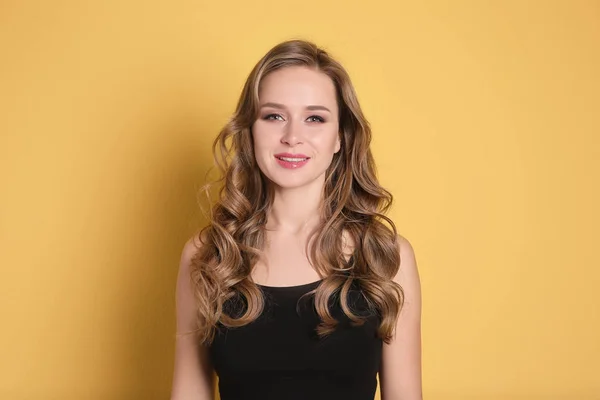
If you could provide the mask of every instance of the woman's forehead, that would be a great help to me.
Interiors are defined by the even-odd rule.
[[[331,78],[321,71],[305,67],[287,67],[272,72],[265,77],[260,84],[259,95],[259,100],[260,104],[271,103],[277,104],[292,108],[300,107],[305,108],[311,106],[321,106],[326,107],[331,110],[337,103],[335,86]]]

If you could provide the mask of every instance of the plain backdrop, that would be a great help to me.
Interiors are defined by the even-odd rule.
[[[267,50],[280,41],[293,38],[314,39],[347,67],[374,132],[373,148],[381,181],[396,197],[391,217],[416,250],[423,290],[423,380],[426,400],[600,399],[600,257],[598,251],[600,216],[600,3],[596,1],[316,1],[186,1],[182,0],[28,1],[0,2],[0,398],[14,400],[49,399],[130,400],[169,398],[175,334],[175,279],[183,243],[203,223],[195,195],[212,163],[210,144],[231,114],[249,70]]]

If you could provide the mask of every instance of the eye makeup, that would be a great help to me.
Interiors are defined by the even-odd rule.
[[[270,113],[262,117],[263,120],[270,121],[275,121],[280,119],[283,120],[283,117],[279,114]],[[322,117],[318,115],[311,115],[306,119],[310,122],[323,123],[327,121]]]

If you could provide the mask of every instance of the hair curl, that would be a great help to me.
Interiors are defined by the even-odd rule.
[[[208,224],[198,234],[201,244],[191,263],[191,280],[197,304],[197,334],[201,343],[208,344],[212,342],[217,324],[227,327],[239,327],[254,321],[263,311],[264,302],[261,290],[251,279],[251,271],[259,258],[265,242],[265,226],[273,198],[268,182],[258,167],[255,158],[251,128],[258,115],[259,87],[262,79],[273,71],[290,66],[305,66],[323,72],[331,78],[335,85],[340,117],[339,124],[341,151],[335,154],[327,171],[320,214],[321,222],[311,236],[309,253],[312,264],[323,280],[313,292],[315,308],[321,320],[316,332],[321,336],[331,333],[338,323],[329,310],[331,296],[339,296],[343,311],[354,325],[365,323],[365,317],[354,313],[348,305],[348,293],[353,284],[358,283],[371,309],[379,318],[378,335],[386,342],[390,341],[404,298],[403,288],[392,280],[399,268],[400,260],[396,228],[393,222],[385,215],[392,204],[393,196],[379,184],[370,147],[371,129],[362,112],[349,76],[343,67],[324,50],[309,41],[291,40],[275,45],[255,66],[246,81],[234,114],[215,140],[212,147],[215,163],[222,176],[211,185],[221,184],[218,201],[211,207]],[[225,302],[237,296],[247,305],[241,315],[231,315],[224,308]],[[352,256],[348,263],[344,256],[341,232],[345,232],[354,245]]]

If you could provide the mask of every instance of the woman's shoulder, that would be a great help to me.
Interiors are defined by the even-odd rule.
[[[404,236],[400,234],[397,234],[396,239],[398,245],[398,249],[400,253],[401,256],[414,256],[414,250],[412,245],[410,241]]]
[[[415,258],[415,254],[413,246],[409,240],[405,237],[399,234],[398,234],[396,239],[398,244],[398,252],[399,250],[401,260],[404,259],[409,259],[410,262],[410,260]]]
[[[198,231],[187,240],[184,245],[182,250],[181,257],[182,265],[187,265],[188,267],[193,258],[206,242],[206,236],[205,232]]]

